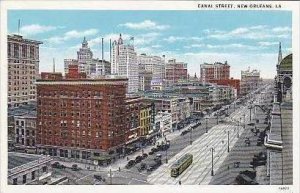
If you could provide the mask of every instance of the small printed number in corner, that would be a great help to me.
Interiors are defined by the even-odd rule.
[[[283,192],[283,191],[286,192],[292,193],[291,189],[289,188],[291,187],[286,186],[282,186],[277,188],[280,190],[278,191]]]

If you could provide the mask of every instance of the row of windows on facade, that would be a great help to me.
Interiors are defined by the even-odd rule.
[[[32,139],[31,142],[30,144],[30,139],[28,139],[27,137],[26,142],[25,144],[25,139],[23,138],[21,138],[21,145],[30,146],[35,146],[35,139]],[[16,143],[19,144],[20,144],[20,138],[18,137],[16,137]]]
[[[35,70],[35,66],[33,65],[27,65],[13,64],[9,64],[8,67],[8,69],[18,69],[16,70],[21,69],[23,69],[28,70],[26,69]]]
[[[39,173],[39,171],[37,170],[33,171],[32,171],[30,175],[31,177],[30,176],[31,181],[35,180],[37,176],[36,177],[36,173]],[[28,175],[30,174],[25,174],[23,175],[22,176],[22,184],[26,184],[28,179]],[[42,168],[42,172],[45,173],[49,172],[48,171],[48,167],[47,166],[43,166]],[[13,178],[13,185],[17,185],[19,184],[18,182],[18,178]]]
[[[60,136],[64,138],[66,138],[71,135],[72,139],[78,139],[75,137],[79,137],[79,140],[81,136],[86,137],[88,137],[88,139],[102,138],[119,136],[125,133],[124,131],[108,131],[107,135],[104,135],[102,131],[92,131],[94,132],[84,130],[80,131],[78,131],[72,130],[71,133],[70,133],[66,131],[60,131],[45,130],[43,133],[43,137],[45,137],[48,135],[49,135],[48,137],[52,136],[52,134],[56,136]]]
[[[46,140],[41,140],[40,143],[43,144],[51,145],[56,146],[69,147],[67,146],[72,147],[79,147],[86,148],[91,149],[89,148],[98,149],[102,149],[102,146],[98,144],[96,144],[92,145],[91,143],[83,142],[74,143],[73,144],[73,140],[72,143],[64,142],[63,144],[62,142],[60,143],[56,141],[52,141],[45,139]],[[120,141],[112,140],[109,143],[109,145],[114,146],[120,144]],[[75,142],[75,139],[74,141]]]
[[[45,91],[43,92],[39,92],[39,96],[58,96],[58,95],[62,96],[79,97],[86,96],[91,97],[103,97],[104,95],[103,91],[91,91],[83,90],[75,92],[76,91],[66,91],[62,90],[60,91],[53,91],[49,92]],[[114,94],[123,94],[123,90],[121,89],[115,89],[115,87],[113,86],[108,87],[110,88],[104,88],[105,95],[110,96],[108,97],[113,98],[117,96]]]
[[[26,135],[27,136],[31,135],[30,134],[30,130],[26,129]],[[20,132],[20,129],[18,128],[16,128],[16,134],[19,135],[20,134],[19,130]],[[33,129],[31,132],[32,137],[33,136],[35,136],[35,132]],[[21,129],[21,134],[22,135],[24,135],[24,131],[25,131],[24,129]]]
[[[62,157],[69,157],[70,154],[71,157],[72,158],[78,158],[79,160],[80,156],[80,151],[78,150],[71,150],[69,154],[69,150],[59,149],[59,156]],[[81,151],[81,158],[83,159],[87,159],[91,158],[91,152],[83,151]],[[49,155],[53,156],[57,156],[57,149],[51,149],[50,147],[49,151]],[[100,156],[100,154],[95,152],[94,151],[94,156]],[[101,146],[100,146],[101,148],[100,149],[103,147]]]
[[[8,79],[11,79],[12,76],[9,75],[21,75],[19,74],[23,75],[27,75],[25,76],[14,76],[15,79],[20,79],[20,77],[23,79],[25,79],[26,76],[26,80],[28,75],[28,74],[32,74],[31,75],[36,73],[37,72],[30,70],[32,71],[13,71],[9,70],[8,73],[9,77],[8,75]],[[34,76],[30,76],[30,78],[34,78],[35,80],[35,77]]]
[[[29,55],[29,58],[35,58],[33,57],[38,56],[38,48],[35,48],[35,46],[26,45],[22,45],[15,43],[8,43],[7,49],[8,53],[8,57],[20,58],[19,57],[21,56],[23,58],[27,58]]]
[[[23,93],[19,92],[12,92],[14,93],[13,96],[27,96],[28,94],[28,92],[21,92]],[[10,92],[8,95],[9,97],[13,95],[12,94],[10,91],[11,91],[13,90],[9,88],[8,91]],[[30,95],[34,95],[36,93],[34,91],[30,91],[29,93]],[[14,91],[17,91],[15,88]],[[23,89],[26,90],[28,89]]]
[[[22,84],[26,84],[28,83],[33,84],[33,82],[36,78],[33,76],[27,76],[29,75],[21,76],[11,76],[9,75],[8,77],[9,85],[11,85],[11,79],[14,83],[14,85],[18,85],[20,84],[20,80],[29,80],[27,81],[22,81]]]
[[[60,127],[65,128],[67,127],[76,128],[82,129],[87,128],[96,128],[101,130],[102,128],[102,124],[97,122],[98,123],[92,124],[90,120],[88,122],[86,121],[82,121],[80,122],[79,120],[75,121],[73,119],[70,125],[67,124],[67,121],[61,121],[60,123]],[[39,122],[39,125],[42,126],[58,126],[58,122],[52,121],[45,121],[43,122]],[[110,128],[112,126],[117,126],[117,121],[121,125],[119,120],[115,120],[108,123],[107,128]],[[110,124],[113,122],[115,124]],[[127,122],[129,123],[129,119]],[[137,120],[136,121],[137,123]]]
[[[71,112],[65,112],[61,111],[60,113],[60,117],[69,117],[69,116],[73,117],[82,118],[85,120],[87,120],[83,118],[91,118],[92,117],[94,119],[98,118],[101,119],[103,115],[107,115],[112,118],[117,116],[122,114],[116,109],[115,109],[113,113],[113,110],[107,111],[106,113],[100,112],[92,112],[94,113],[87,112],[85,113],[80,111],[80,112],[73,111]],[[52,117],[50,116],[57,117],[59,116],[57,116],[59,113],[51,111],[44,111],[43,113],[39,110],[38,109],[38,113],[40,116],[47,117],[45,116]],[[92,120],[88,119],[87,121],[91,121]]]
[[[22,77],[21,79],[13,79],[13,85],[15,85],[19,86],[21,83],[21,85],[25,85],[29,84],[31,85],[33,84],[33,80],[35,80],[35,78],[28,77],[24,78],[26,77]],[[8,85],[11,85],[12,84],[11,77],[11,76],[8,77],[9,83]],[[27,81],[18,81],[20,80],[29,80]]]
[[[24,104],[28,104],[26,103],[28,100],[33,100],[36,98],[33,96],[28,96],[30,97],[27,96],[23,98],[19,98],[15,99],[17,98],[10,99],[9,97],[8,102],[26,102]],[[15,105],[14,106],[14,107],[18,107],[20,105],[17,104]]]

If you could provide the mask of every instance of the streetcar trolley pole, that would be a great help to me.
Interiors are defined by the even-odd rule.
[[[206,133],[208,133],[208,130],[207,123],[208,125],[207,120],[208,118],[206,116],[205,120],[206,118]]]
[[[212,163],[211,168],[212,166],[211,172],[211,176],[214,176],[214,171],[213,166],[214,166],[213,162],[214,160],[214,154],[213,154],[215,150],[214,150],[213,146],[211,149],[212,157]]]
[[[230,149],[229,146],[230,141],[229,140],[229,131],[227,131],[228,136],[227,134],[228,137],[228,141],[227,145],[228,145],[227,151],[228,153]]]

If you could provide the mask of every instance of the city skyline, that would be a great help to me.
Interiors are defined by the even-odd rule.
[[[86,37],[96,58],[101,58],[101,38],[104,38],[105,59],[109,61],[109,39],[116,40],[121,32],[125,41],[129,41],[130,36],[134,37],[135,50],[140,54],[145,53],[149,55],[166,55],[166,59],[174,58],[179,61],[188,63],[188,72],[192,76],[196,73],[199,78],[200,64],[205,63],[226,62],[232,67],[230,77],[240,78],[240,71],[249,67],[259,69],[263,78],[271,78],[275,76],[279,42],[282,42],[283,56],[291,52],[291,12],[285,11],[267,11],[263,12],[249,11],[212,11],[208,12],[202,11],[99,11],[9,11],[8,18],[8,34],[17,33],[18,19],[21,20],[20,34],[27,38],[43,41],[40,52],[40,72],[52,70],[52,58],[56,59],[56,70],[63,72],[63,59],[75,58],[83,38]],[[76,22],[69,21],[76,17]],[[173,19],[176,14],[177,19]]]

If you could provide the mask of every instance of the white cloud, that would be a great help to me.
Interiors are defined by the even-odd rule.
[[[179,41],[200,41],[204,39],[201,37],[194,37],[196,36],[191,37],[177,36],[170,36],[168,37],[163,39],[163,40],[168,42],[169,43],[173,43]]]
[[[138,23],[134,23],[128,22],[129,23],[120,24],[120,26],[123,26],[131,29],[140,30],[164,30],[169,28],[171,26],[167,25],[160,25],[153,21],[149,20],[145,20],[143,21]]]
[[[289,27],[276,27],[272,29],[272,31],[277,32],[291,32],[291,28]]]
[[[274,46],[279,45],[279,42],[270,42],[260,41],[262,42],[258,42],[259,47],[260,46],[264,46],[266,47],[270,46]]]
[[[291,31],[289,27],[278,27],[272,28],[268,26],[262,25],[257,25],[259,26],[242,27],[234,29],[230,31],[205,30],[208,35],[207,34],[207,38],[212,38],[224,40],[225,39],[238,39],[236,38],[243,39],[257,39],[278,38],[283,38],[288,39],[286,38],[291,38]]]
[[[226,52],[230,50],[231,51],[237,51],[241,53],[241,52],[250,51],[255,51],[263,49],[265,49],[264,47],[254,46],[238,43],[233,43],[231,44],[193,44],[184,46],[184,48],[189,49],[202,48],[208,50],[225,50]]]
[[[163,47],[159,44],[155,44],[155,45],[150,46],[153,48],[159,48]]]
[[[55,30],[58,28],[62,28],[63,27],[49,26],[36,24],[32,24],[30,25],[26,25],[21,27],[20,29],[20,33],[24,35],[33,35],[41,33],[43,33]]]
[[[82,31],[72,30],[65,33],[61,36],[54,36],[47,39],[46,40],[47,42],[56,44],[63,43],[65,41],[76,38],[83,38],[85,36],[89,36],[94,35],[98,33],[98,30],[96,29],[89,29]]]

